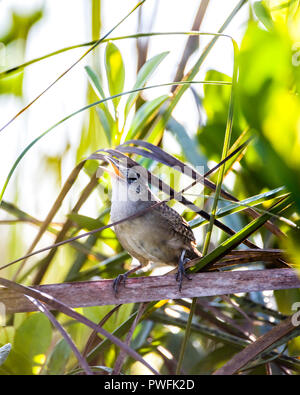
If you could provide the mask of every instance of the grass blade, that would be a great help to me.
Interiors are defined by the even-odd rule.
[[[150,101],[145,102],[138,110],[135,115],[128,132],[124,140],[130,140],[135,138],[137,134],[142,132],[142,130],[151,120],[165,101],[169,98],[169,95],[162,95]]]
[[[120,52],[116,46],[113,43],[109,42],[106,47],[105,54],[105,64],[108,83],[110,95],[113,96],[123,91],[124,84],[125,78],[125,71],[122,57]],[[116,97],[113,101],[114,106],[116,111],[121,97]]]
[[[90,82],[95,92],[98,96],[98,97],[103,99],[105,98],[105,94],[102,88],[100,79],[90,66],[85,66],[85,69],[88,75],[89,79]]]
[[[154,72],[158,66],[162,61],[168,54],[170,52],[164,52],[162,53],[157,55],[148,60],[142,67],[139,71],[137,77],[136,82],[134,85],[133,89],[141,88],[144,87],[147,81]],[[129,112],[132,107],[137,99],[139,93],[137,92],[133,92],[135,93],[130,94],[127,100],[125,107],[125,119],[126,119]]]
[[[222,243],[215,249],[211,252],[202,258],[199,263],[194,266],[190,269],[193,273],[199,271],[205,267],[208,268],[208,264],[211,265],[241,243],[244,239],[248,237],[263,225],[266,221],[272,217],[272,214],[276,214],[280,212],[285,209],[289,206],[292,200],[290,196],[282,201],[276,203],[267,213],[262,215],[254,220],[249,224],[242,229],[233,236],[229,238]]]

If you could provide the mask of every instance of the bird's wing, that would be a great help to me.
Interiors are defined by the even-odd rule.
[[[169,226],[170,229],[176,233],[177,233],[183,236],[190,241],[194,242],[196,241],[192,230],[189,225],[179,213],[167,205],[168,204],[163,203],[155,208],[164,218],[167,222]]]

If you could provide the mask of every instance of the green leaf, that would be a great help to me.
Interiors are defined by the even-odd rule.
[[[289,356],[293,356],[298,357],[300,353],[300,336],[299,336],[295,338],[290,340],[288,344],[288,346]]]
[[[211,159],[219,161],[220,149],[223,145],[224,139],[224,133],[226,129],[226,121],[228,116],[228,112],[231,94],[231,85],[222,85],[204,84],[204,97],[202,103],[207,116],[207,119],[204,125],[198,130],[198,143],[203,151],[204,154]],[[239,104],[236,99],[234,103],[235,107],[232,134],[232,140],[236,140],[245,128],[245,123],[239,108]],[[205,78],[206,81],[210,81],[231,82],[232,79],[228,75],[212,69],[207,71]]]
[[[103,326],[108,332],[114,332],[115,328],[120,326],[123,322],[127,320],[132,312],[134,304],[123,304],[118,311],[114,314],[107,320]],[[109,313],[114,306],[106,305],[108,306],[97,306],[87,307],[83,308],[84,315],[91,320],[96,323],[97,323],[104,317]]]
[[[104,225],[103,222],[99,221],[99,219],[96,219],[86,216],[75,213],[72,213],[67,216],[71,219],[71,220],[77,224],[79,228],[81,228],[85,229],[89,231],[96,229]],[[105,243],[115,250],[118,244],[117,240],[116,239],[115,234],[112,229],[109,228],[102,231],[101,236],[102,240],[105,240]]]
[[[46,352],[51,343],[52,333],[51,325],[47,317],[41,313],[35,313],[28,316],[16,331],[12,349],[8,357],[3,366],[14,374],[30,375],[34,374],[38,374],[41,367],[44,361]]]
[[[246,1],[245,0],[241,0],[226,19],[223,24],[213,38],[209,42],[191,70],[189,71],[189,75],[188,80],[193,80],[207,56],[210,51],[220,36],[217,35],[222,33]],[[168,120],[181,97],[184,93],[189,87],[189,85],[181,85],[178,89],[174,97],[170,103],[164,114],[165,115],[158,120],[152,129],[150,137],[148,140],[150,142],[155,142],[159,140]],[[237,50],[237,45],[235,41],[232,41],[234,47],[235,53]]]
[[[161,62],[167,56],[169,52],[163,52],[153,57],[146,62],[141,68],[138,73],[135,85],[134,84],[133,90],[135,89],[142,88]],[[130,94],[127,100],[125,108],[125,119],[136,100],[139,94],[139,92],[135,92]]]
[[[244,114],[251,127],[260,130],[262,125],[266,120],[265,118],[269,111],[274,109],[270,105],[269,100],[278,88],[289,88],[291,81],[292,64],[290,43],[288,38],[276,31],[267,31],[260,28],[256,23],[252,22],[248,26],[247,30],[243,39],[239,56],[239,100],[241,103]],[[282,111],[286,110],[284,105]]]
[[[7,20],[7,25],[3,32],[4,34],[0,35],[0,43],[4,45],[5,51],[1,51],[0,55],[1,63],[1,67],[10,67],[15,65],[15,62],[19,62],[23,60],[23,55],[25,51],[27,39],[31,29],[43,16],[43,9],[37,9],[31,13],[18,12],[18,7],[13,7],[8,11]],[[23,93],[23,73],[16,74],[7,79],[3,78],[0,81],[0,94],[12,94],[16,96],[22,97]]]
[[[280,187],[273,190],[242,200],[242,201],[230,204],[223,208],[218,209],[217,213],[217,217],[222,217],[242,210],[246,207],[251,207],[261,203],[265,202],[270,199],[273,199],[278,193],[279,192],[284,190],[286,188],[282,187]]]
[[[10,351],[11,351],[11,344],[9,343],[5,344],[4,346],[0,347],[0,366],[4,363],[8,356]]]
[[[65,339],[61,339],[56,345],[53,350],[50,357],[47,367],[47,374],[52,375],[60,375],[64,373],[64,370],[69,358],[71,353],[71,349]]]
[[[108,118],[105,111],[104,110],[100,108],[96,108],[96,111],[98,115],[102,126],[108,141],[111,146],[112,140],[112,132],[114,128],[113,129],[112,125],[108,119]]]
[[[231,85],[224,85],[204,84],[204,91],[203,106],[206,112],[208,119],[217,123],[221,123],[226,122],[231,91]],[[206,72],[205,79],[207,81],[214,81],[231,82],[232,78],[227,75],[216,70],[211,69]]]
[[[281,290],[275,290],[274,293],[278,309],[282,314],[289,315],[293,314],[295,312],[292,308],[294,304],[295,303],[300,301],[300,290],[298,289],[285,289]]]
[[[261,227],[267,221],[272,217],[272,214],[277,214],[285,209],[291,202],[291,196],[278,203],[267,212],[254,220],[232,236],[227,239],[216,248],[212,251],[203,257],[199,262],[189,269],[189,270],[193,272],[197,272],[205,266],[214,262],[222,257],[227,253],[236,247]]]
[[[300,206],[300,185],[299,172],[300,158],[299,154],[300,146],[299,134],[300,106],[300,100],[297,91],[300,85],[300,76],[298,68],[293,65],[290,36],[278,30],[267,31],[259,28],[256,24],[250,23],[242,42],[239,58],[239,100],[250,127],[255,128],[258,132],[259,138],[255,146],[257,153],[251,164],[255,162],[257,177],[263,177],[264,184],[269,187],[277,185],[285,185],[294,196],[298,209]],[[245,160],[250,162],[251,156]],[[291,90],[292,85],[295,92]]]
[[[105,134],[107,139],[110,146],[112,142],[112,133],[114,133],[114,124],[115,126],[114,120],[109,110],[106,102],[100,104],[96,107],[96,111],[99,117],[100,122],[103,128]],[[97,74],[91,67],[87,66],[86,65],[85,69],[88,75],[89,81],[92,87],[99,99],[105,99],[105,94],[102,88],[102,85],[100,77]]]
[[[259,20],[268,30],[272,30],[274,28],[274,24],[272,19],[267,9],[263,3],[262,1],[256,1],[253,5],[253,7],[255,14]]]
[[[120,272],[119,265],[124,263],[124,261],[131,257],[129,255],[125,250],[120,253],[116,254],[101,261],[96,265],[90,269],[79,271],[80,270],[70,272],[66,281],[85,281],[89,279],[94,276],[100,275],[103,278],[107,278],[116,277]]]
[[[193,368],[193,374],[209,374],[213,373],[216,369],[229,360],[236,352],[236,348],[231,345],[226,344],[222,346],[213,350],[200,359],[200,360]]]
[[[68,215],[68,219],[69,218],[73,221],[81,228],[82,228],[86,229],[90,231],[91,230],[96,229],[104,225],[97,219],[75,213],[72,213]]]
[[[89,81],[95,92],[100,99],[104,99],[105,98],[105,94],[102,88],[101,83],[100,77],[94,72],[90,66],[85,66],[85,69],[88,75],[89,79]]]
[[[129,140],[134,138],[151,119],[154,114],[169,97],[169,95],[163,95],[151,101],[149,101],[143,104],[139,109],[135,115],[130,128],[128,132],[125,140]]]
[[[204,164],[207,160],[204,156],[199,153],[197,149],[197,144],[188,134],[186,130],[183,125],[178,122],[171,116],[166,127],[174,136],[180,145],[182,149],[184,155],[187,160],[192,164],[196,166],[200,164]]]
[[[118,48],[113,43],[109,42],[106,47],[105,54],[105,64],[108,82],[109,90],[111,96],[121,93],[123,91],[125,76],[125,71],[122,57],[120,52]],[[120,97],[113,99],[113,103],[116,111],[120,100]]]
[[[279,192],[284,190],[284,187],[280,187],[273,190],[265,192],[261,194],[250,197],[241,201],[228,204],[225,207],[218,209],[217,213],[216,218],[220,218],[243,210],[247,207],[253,207],[261,203],[269,200],[274,198]],[[189,222],[189,225],[193,228],[197,227],[197,226],[206,224],[208,221],[202,218],[197,218]],[[224,200],[221,197],[220,200]],[[281,195],[277,198],[282,197]]]
[[[147,340],[150,335],[150,333],[153,328],[154,324],[153,322],[149,320],[144,320],[146,321],[143,321],[137,326],[135,331],[134,332],[130,345],[133,349],[137,350],[141,348],[143,346],[148,345],[148,344]]]

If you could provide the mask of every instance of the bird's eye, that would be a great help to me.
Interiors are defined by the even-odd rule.
[[[127,180],[129,184],[130,184],[138,179],[135,177],[128,177]]]
[[[131,171],[127,173],[127,182],[130,184],[136,181],[140,178],[140,174],[136,172]]]

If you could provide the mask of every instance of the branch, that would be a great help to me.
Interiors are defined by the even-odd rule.
[[[115,296],[113,290],[113,280],[108,280],[81,282],[54,284],[37,286],[32,288],[48,293],[65,304],[72,308],[102,305],[111,305],[162,300],[212,296],[236,293],[269,290],[296,288],[300,288],[300,281],[293,269],[268,269],[266,270],[256,270],[201,273],[193,274],[191,281],[184,281],[182,292],[178,291],[178,284],[175,280],[174,275],[129,278],[126,282],[126,287],[120,286],[118,297]],[[10,289],[0,288],[0,301],[5,304],[7,313],[26,312],[37,310],[23,295]]]

